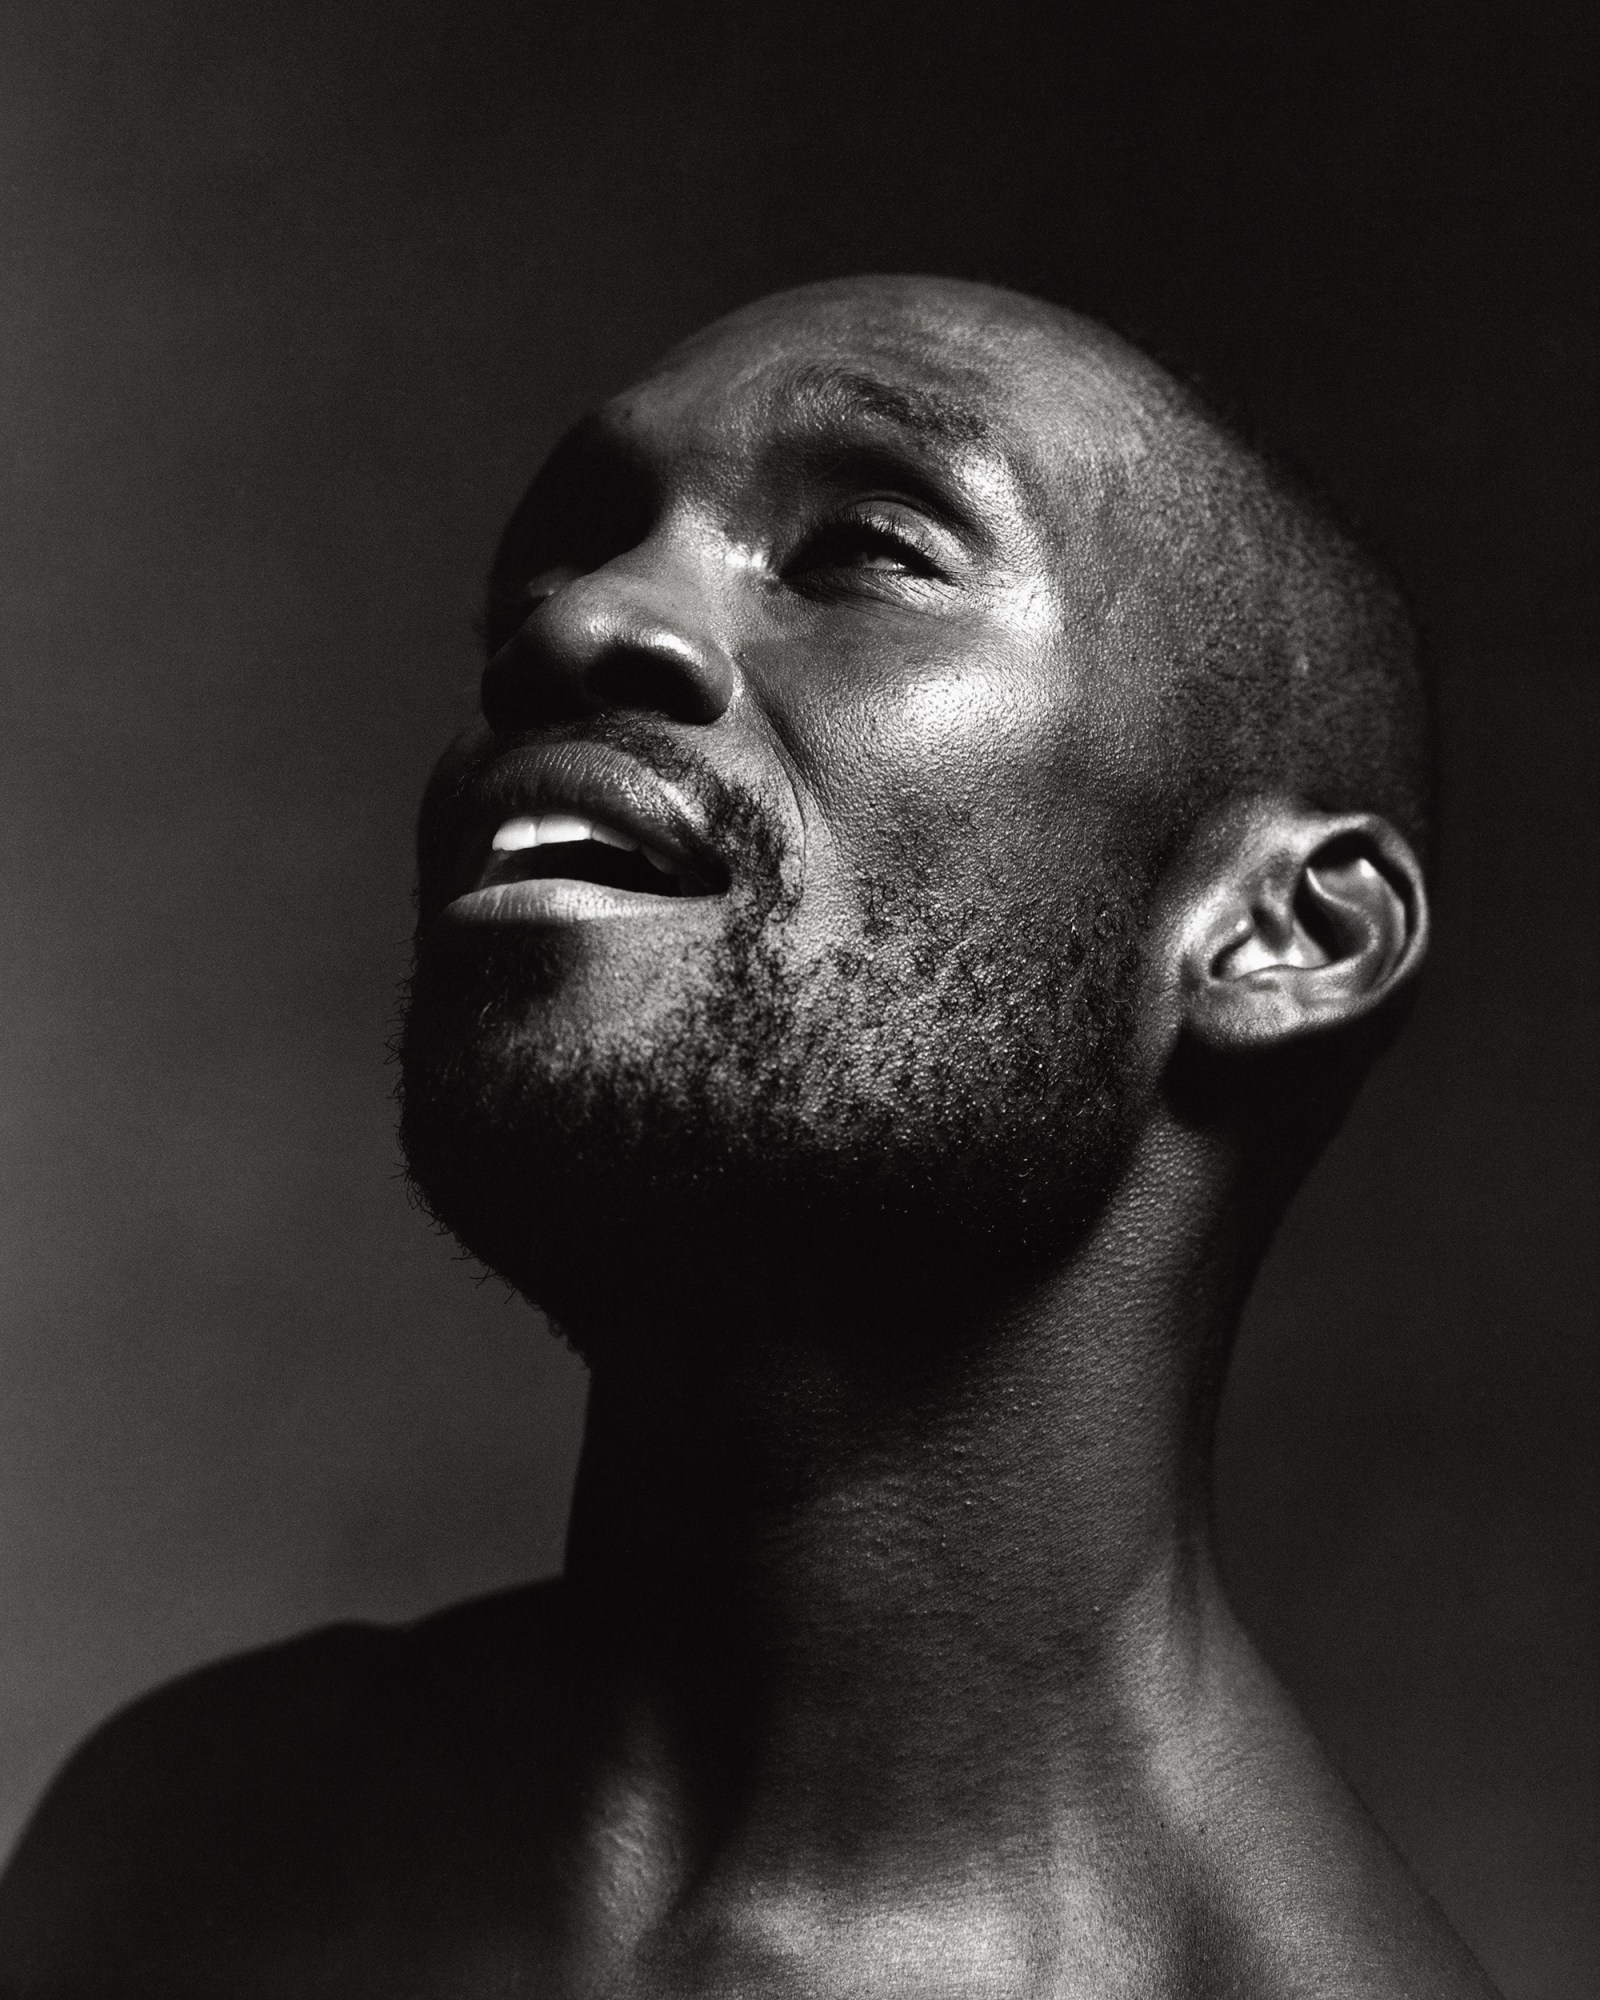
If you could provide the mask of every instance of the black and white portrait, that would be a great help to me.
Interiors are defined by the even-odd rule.
[[[890,2000],[1579,2000],[1596,1989],[1594,1310],[1593,274],[1578,8],[1134,9],[310,4],[15,0],[0,25],[6,1063],[0,1425],[0,2000]]]

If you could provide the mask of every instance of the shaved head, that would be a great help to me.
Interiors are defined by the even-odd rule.
[[[1168,380],[1163,440],[1130,481],[1130,499],[1166,573],[1174,622],[1171,697],[1181,733],[1190,814],[1196,816],[1233,794],[1254,789],[1290,791],[1327,810],[1375,812],[1387,817],[1422,854],[1430,842],[1432,762],[1428,705],[1413,622],[1395,584],[1287,472],[1244,443],[1186,389]]]

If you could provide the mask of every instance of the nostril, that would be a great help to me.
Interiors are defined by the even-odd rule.
[[[480,688],[484,718],[496,735],[512,735],[610,709],[654,712],[675,721],[708,724],[722,716],[734,694],[735,670],[730,659],[709,636],[673,620],[660,620],[642,605],[630,603],[639,591],[621,587],[626,580],[595,575],[574,581],[540,603],[485,667]]]
[[[676,720],[701,723],[714,721],[727,705],[727,691],[714,663],[701,658],[693,649],[664,635],[660,639],[611,648],[592,661],[587,677],[591,698],[600,706],[654,711]]]

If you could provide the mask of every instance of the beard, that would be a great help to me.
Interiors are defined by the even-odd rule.
[[[911,844],[847,942],[802,952],[778,857],[749,802],[724,798],[716,814],[723,850],[744,855],[722,936],[680,993],[635,1017],[564,1025],[548,1006],[562,946],[532,927],[423,927],[400,1034],[402,1139],[411,1185],[425,1207],[469,1252],[553,1318],[582,1353],[597,1327],[718,1316],[712,1306],[845,1286],[882,1297],[1021,1283],[1068,1257],[1119,1177],[1135,1127],[1135,1026],[1145,899],[1124,865],[1087,887],[1067,935],[1032,904],[983,895],[953,906],[929,895]]]

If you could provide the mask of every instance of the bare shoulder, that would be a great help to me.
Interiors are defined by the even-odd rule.
[[[265,1970],[318,1938],[355,1934],[388,1918],[383,1907],[428,1872],[445,1831],[468,1848],[509,1800],[543,1752],[528,1700],[548,1620],[548,1588],[537,1586],[466,1604],[406,1628],[337,1625],[203,1668],[142,1697],[101,1726],[67,1763],[38,1808],[0,1885],[0,2000],[66,1995],[216,1992],[223,1977],[230,1992],[276,1991]]]

